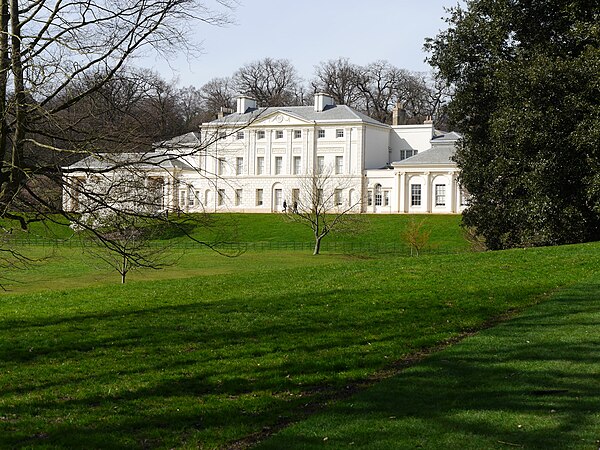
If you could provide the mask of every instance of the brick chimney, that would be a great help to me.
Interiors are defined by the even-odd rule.
[[[407,114],[401,102],[397,102],[393,110],[392,124],[393,126],[400,125],[406,125],[407,121]]]

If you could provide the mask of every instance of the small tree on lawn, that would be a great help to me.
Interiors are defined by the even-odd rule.
[[[419,256],[420,252],[428,245],[430,236],[430,231],[425,228],[426,222],[424,219],[419,221],[415,220],[412,216],[403,233],[403,238],[410,248],[411,256],[415,255]]]
[[[359,212],[358,208],[361,202],[360,198],[352,200],[349,194],[344,200],[344,193],[348,194],[351,187],[351,178],[332,174],[331,168],[318,168],[301,179],[298,198],[292,198],[292,202],[285,210],[286,217],[291,221],[301,223],[309,227],[312,231],[315,242],[313,255],[318,255],[320,251],[322,240],[331,233],[338,232],[356,232],[360,227],[363,219],[352,212]]]

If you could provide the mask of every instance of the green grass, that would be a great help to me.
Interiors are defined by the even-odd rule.
[[[387,373],[398,359],[444,342],[501,314],[535,304],[554,291],[597,274],[600,261],[600,244],[554,248],[428,256],[413,258],[386,256],[368,258],[337,255],[314,258],[297,252],[285,254],[255,253],[214,265],[191,252],[181,260],[181,267],[171,267],[173,279],[135,281],[124,286],[98,283],[94,288],[63,289],[0,296],[0,447],[218,448],[239,440],[250,440],[288,422],[301,420],[309,412],[377,374]]]
[[[600,284],[596,277],[554,295],[551,300],[528,310],[517,318],[481,333],[430,357],[425,361],[367,390],[296,426],[288,428],[258,447],[262,449],[292,449],[332,448],[390,449],[395,448],[505,449],[511,448],[546,449],[596,449],[600,438],[600,330]]]

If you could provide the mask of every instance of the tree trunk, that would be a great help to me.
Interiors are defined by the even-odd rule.
[[[320,253],[320,249],[322,237],[317,237],[315,241],[314,252],[313,250],[313,255],[319,255]]]

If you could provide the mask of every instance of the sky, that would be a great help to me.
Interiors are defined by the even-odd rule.
[[[193,30],[195,41],[201,43],[201,54],[190,60],[182,55],[172,55],[168,61],[149,56],[137,61],[135,65],[155,70],[167,80],[177,79],[181,87],[190,85],[200,87],[212,78],[231,76],[241,66],[267,57],[290,60],[303,80],[308,81],[313,77],[314,67],[321,62],[341,57],[348,58],[352,63],[363,65],[379,60],[387,60],[394,66],[411,71],[429,72],[430,68],[424,61],[426,55],[423,50],[425,37],[433,37],[441,30],[446,29],[444,7],[455,6],[458,0],[302,0],[292,2],[288,0],[239,0],[238,5],[232,14],[233,24],[223,27],[199,24]]]

